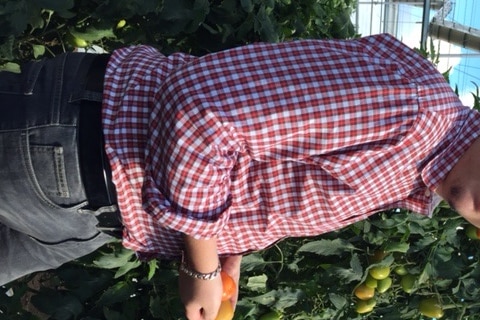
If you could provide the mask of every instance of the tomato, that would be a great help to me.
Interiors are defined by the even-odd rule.
[[[378,280],[373,278],[369,273],[365,281],[365,285],[370,288],[377,288],[378,284]]]
[[[375,266],[369,270],[369,274],[375,279],[380,280],[387,278],[390,274],[390,267],[386,266]]]
[[[236,291],[236,285],[232,277],[229,276],[226,272],[222,271],[221,272],[221,278],[223,287],[222,300],[223,301],[225,301],[231,299],[234,295]]]
[[[74,47],[79,48],[84,48],[88,46],[88,45],[87,41],[78,37],[77,37],[70,33],[67,33],[66,37],[65,38],[68,43]]]
[[[262,315],[259,319],[260,320],[281,320],[282,318],[282,314],[276,311],[271,311],[267,313]]]
[[[415,276],[411,274],[408,274],[401,277],[400,283],[402,287],[403,290],[407,293],[412,293],[413,291],[416,280],[416,278]]]
[[[367,313],[372,311],[376,304],[376,300],[374,299],[371,299],[367,300],[361,300],[356,303],[356,312],[360,314]]]
[[[377,263],[383,260],[388,254],[388,253],[382,250],[376,250],[371,257],[371,262],[373,263]]]
[[[126,20],[122,19],[120,20],[119,20],[116,26],[116,29],[120,29],[124,27],[126,24]]]
[[[394,271],[397,275],[402,276],[406,275],[407,273],[408,275],[408,270],[404,267],[406,266],[398,266],[396,267],[395,267]]]
[[[476,240],[480,239],[480,229],[472,225],[468,225],[465,230],[467,237],[471,239]]]
[[[391,277],[387,277],[387,278],[380,280],[378,280],[377,291],[379,293],[385,293],[392,285],[393,281]]]
[[[364,283],[360,285],[354,290],[354,293],[355,295],[358,299],[363,300],[368,300],[374,297],[375,290],[374,288],[370,288]]]
[[[426,298],[421,300],[419,304],[419,310],[421,314],[427,317],[435,318],[437,319],[442,318],[444,314],[442,306],[438,299],[431,297],[433,298]]]
[[[234,310],[232,305],[230,301],[226,300],[228,301],[222,301],[221,305],[218,312],[217,317],[214,319],[217,320],[232,320],[234,315]]]

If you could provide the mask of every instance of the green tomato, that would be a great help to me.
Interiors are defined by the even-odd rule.
[[[120,19],[122,20],[119,20],[116,26],[116,29],[120,29],[124,27],[125,27],[126,23],[126,20],[124,19]]]
[[[407,273],[408,275],[408,270],[404,267],[406,266],[398,266],[396,267],[395,267],[394,271],[397,275],[402,276],[406,275]]]
[[[442,306],[438,299],[434,298],[425,298],[420,301],[419,306],[419,310],[421,314],[427,317],[439,319],[443,317],[444,314]]]
[[[81,38],[77,37],[70,33],[67,33],[65,38],[68,43],[74,47],[79,48],[84,48],[88,46],[88,42],[85,40]]]
[[[385,293],[392,285],[393,281],[391,277],[387,277],[387,278],[380,280],[378,280],[377,291],[379,293]]]
[[[369,274],[375,279],[377,280],[381,280],[387,278],[390,274],[390,267],[386,266],[375,266],[369,270]]]
[[[271,311],[267,313],[262,315],[259,319],[260,320],[281,320],[282,318],[282,314],[276,311]]]
[[[370,312],[373,310],[376,304],[376,301],[373,297],[372,299],[366,300],[359,300],[356,304],[355,309],[357,313],[362,314]]]
[[[416,281],[416,276],[415,276],[411,274],[407,274],[407,275],[402,276],[400,283],[402,288],[405,292],[410,294],[411,293],[413,292],[415,283]]]
[[[370,288],[377,288],[378,284],[378,280],[374,278],[369,274],[368,274],[366,279],[365,281],[365,285]]]

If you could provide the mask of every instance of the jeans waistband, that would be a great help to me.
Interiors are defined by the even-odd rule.
[[[110,55],[95,55],[86,57],[85,61],[85,65],[88,69],[85,79],[85,90],[87,98],[82,100],[79,118],[79,149],[80,165],[85,191],[89,205],[89,209],[96,210],[100,208],[116,205],[117,199],[115,188],[112,181],[112,175],[111,170],[105,150],[102,129],[102,104],[101,99],[103,91],[103,83],[106,66]],[[118,236],[117,231],[120,231],[122,226],[120,221],[120,217],[118,211],[114,213],[109,212],[101,213],[97,216],[99,223],[98,228],[104,232]]]

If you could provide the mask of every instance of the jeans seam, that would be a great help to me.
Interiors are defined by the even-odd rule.
[[[57,184],[57,188],[58,196],[66,198],[70,197],[66,175],[65,165],[64,161],[63,148],[58,146],[54,148],[54,158],[55,172]]]

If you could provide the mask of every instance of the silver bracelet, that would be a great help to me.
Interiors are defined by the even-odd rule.
[[[182,256],[182,260],[180,265],[179,270],[187,275],[196,279],[205,280],[212,280],[216,278],[220,273],[222,269],[220,262],[219,261],[218,266],[216,270],[212,272],[208,273],[201,273],[194,270],[190,269],[188,265],[185,261],[183,255]]]

